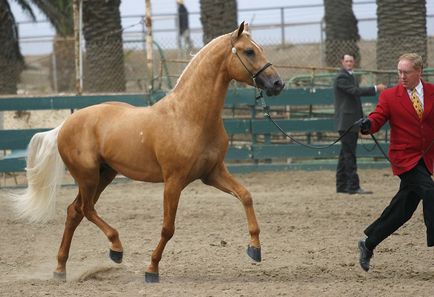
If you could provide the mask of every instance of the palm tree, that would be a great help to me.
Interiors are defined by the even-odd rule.
[[[37,6],[47,17],[51,24],[55,27],[57,35],[54,44],[54,49],[58,63],[57,66],[57,73],[62,76],[59,82],[64,82],[59,84],[59,91],[71,90],[71,87],[65,87],[64,84],[72,80],[67,77],[72,77],[73,84],[74,73],[70,73],[74,71],[74,53],[70,54],[71,40],[68,45],[59,43],[59,36],[64,40],[72,34],[73,27],[72,24],[72,12],[69,0],[53,0],[49,1],[33,0],[16,0],[16,2],[31,18],[34,22],[36,19],[31,4]],[[18,29],[8,1],[4,0],[0,0],[0,44],[2,48],[0,52],[0,93],[8,94],[12,94],[16,93],[20,74],[24,68],[24,59],[21,53],[18,42]],[[59,48],[64,48],[61,52],[65,52],[69,54],[59,55]],[[72,69],[70,61],[72,61]]]
[[[32,3],[38,7],[47,18],[56,31],[56,36],[54,37],[53,44],[54,65],[51,65],[50,71],[51,81],[55,81],[55,91],[60,92],[64,92],[73,91],[75,86],[75,60],[73,28],[72,1],[70,0],[32,0]],[[55,72],[55,77],[52,76]]]
[[[205,44],[214,38],[223,34],[225,34],[235,30],[238,25],[237,16],[237,0],[200,0],[200,5],[201,15],[200,19],[202,24],[203,30],[203,43]]]
[[[357,21],[352,9],[353,0],[324,0],[326,33],[326,46],[325,50],[326,60],[326,64],[331,67],[336,67],[340,65],[340,59],[343,54],[348,53],[354,54],[356,58],[356,65],[360,65],[360,51],[357,42],[360,40],[360,36],[358,32]]]
[[[125,91],[126,85],[125,81],[124,62],[121,19],[119,7],[120,5],[120,0],[83,0],[83,31],[86,44],[85,69],[85,90],[96,92],[116,92]]]
[[[24,59],[19,48],[18,37],[18,31],[16,22],[10,6],[9,2],[5,0],[0,0],[0,94],[16,94],[17,90],[17,86],[20,75],[24,68]],[[35,16],[28,2],[24,0],[15,0],[28,15],[35,21]]]
[[[122,30],[119,7],[120,5],[120,0],[83,0],[83,32],[86,43],[85,70],[84,82],[86,91],[101,92],[112,92],[125,91],[125,81],[123,53]],[[31,0],[46,16],[56,30],[56,35],[53,46],[56,65],[57,87],[57,91],[70,91],[74,89],[75,81],[74,47],[72,5],[72,0]]]
[[[380,69],[389,70],[396,69],[396,62],[399,56],[406,52],[415,52],[422,56],[425,62],[427,57],[427,38],[426,15],[426,0],[408,0],[404,1],[388,0],[377,0],[378,39],[377,42],[377,67]],[[388,77],[378,75],[377,80],[387,83]]]

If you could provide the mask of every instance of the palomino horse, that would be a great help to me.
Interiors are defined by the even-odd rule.
[[[150,182],[164,182],[164,216],[160,240],[152,255],[150,264],[145,273],[145,282],[159,282],[159,265],[164,248],[175,232],[175,218],[181,191],[194,180],[201,179],[205,184],[213,186],[238,198],[244,207],[251,239],[247,249],[248,254],[254,261],[261,261],[259,227],[256,219],[251,195],[228,171],[223,161],[228,145],[228,138],[221,115],[229,83],[233,79],[264,89],[268,95],[278,95],[284,86],[276,70],[264,57],[262,48],[252,40],[246,25],[242,24],[233,32],[216,38],[199,51],[187,66],[174,88],[166,97],[149,107],[139,108],[123,103],[110,102],[84,108],[74,113],[55,129],[35,135],[29,144],[27,166],[28,187],[25,194],[15,197],[15,205],[21,215],[33,221],[47,220],[54,209],[56,190],[61,182],[65,164],[78,186],[78,193],[75,199],[68,207],[64,232],[57,258],[58,263],[53,277],[59,279],[66,279],[66,264],[74,231],[84,217],[99,227],[111,243],[109,257],[118,264],[122,261],[123,249],[118,232],[101,218],[95,209],[95,205],[102,192],[118,173],[135,180]]]

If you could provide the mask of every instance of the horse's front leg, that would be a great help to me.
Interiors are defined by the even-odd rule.
[[[167,243],[172,237],[175,231],[175,221],[178,204],[181,192],[183,188],[179,182],[174,182],[166,181],[164,189],[163,212],[164,212],[163,223],[160,240],[157,246],[153,252],[151,258],[151,262],[147,269],[145,273],[145,282],[152,283],[159,282],[159,263],[162,257],[163,252],[165,247]]]
[[[248,224],[248,228],[251,238],[247,251],[248,254],[254,261],[261,262],[261,250],[259,236],[260,230],[257,221],[253,205],[253,201],[250,192],[233,177],[227,170],[225,165],[222,162],[212,173],[202,180],[205,184],[213,186],[238,198],[244,207]]]

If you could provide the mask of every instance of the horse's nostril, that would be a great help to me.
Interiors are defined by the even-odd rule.
[[[284,85],[282,81],[283,80],[278,79],[280,80],[276,80],[274,83],[274,87],[278,88],[282,88]]]

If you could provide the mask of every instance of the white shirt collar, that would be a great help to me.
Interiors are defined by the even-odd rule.
[[[419,81],[418,85],[415,87],[417,94],[419,97],[419,99],[422,95],[423,97],[423,85],[421,81]],[[412,90],[414,89],[407,89],[408,94],[411,96]]]
[[[415,87],[417,95],[422,105],[423,108],[424,106],[424,98],[423,89],[423,85],[421,81],[419,81],[419,84]],[[410,99],[412,95],[412,89],[407,89],[407,90],[409,97]]]
[[[423,94],[423,86],[420,80],[419,83],[415,88],[419,96]]]

